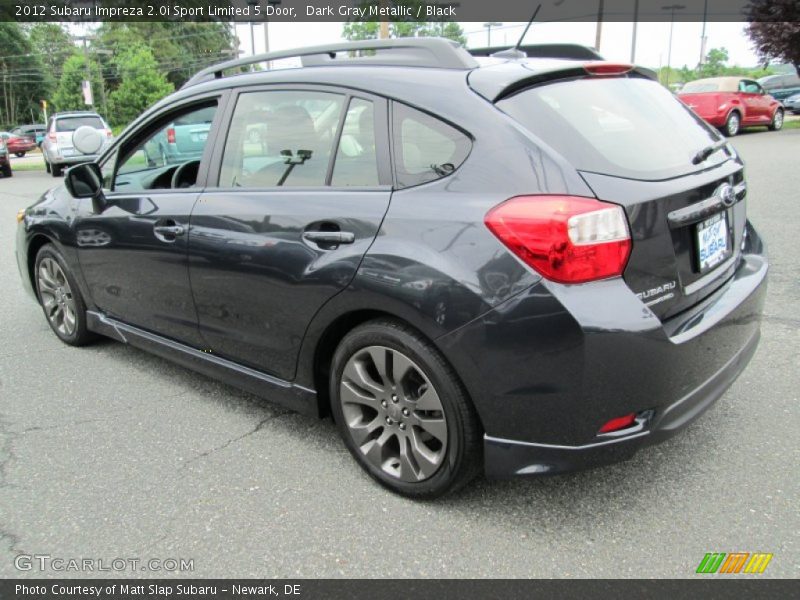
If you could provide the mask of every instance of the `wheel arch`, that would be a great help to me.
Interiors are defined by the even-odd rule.
[[[32,288],[38,299],[37,288],[35,278],[35,269],[36,257],[40,249],[45,245],[49,243],[54,244],[54,240],[45,234],[40,232],[33,235],[28,244],[26,261],[27,269],[27,274]]]

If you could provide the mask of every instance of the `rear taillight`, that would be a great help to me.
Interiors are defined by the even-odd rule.
[[[105,129],[106,136],[107,138],[111,138],[113,135],[113,133],[111,129]]]
[[[175,129],[171,127],[169,128],[168,128],[166,133],[167,137],[167,142],[171,144],[177,143],[176,142],[176,140]]]
[[[53,142],[57,141],[57,135],[54,133],[49,133],[47,137],[48,137],[49,140]]]
[[[619,206],[584,197],[543,195],[514,197],[493,208],[485,217],[486,226],[520,259],[548,279],[562,283],[579,283],[620,276],[623,272],[631,251],[631,242],[624,210]]]

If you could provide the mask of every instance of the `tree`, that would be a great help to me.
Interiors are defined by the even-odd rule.
[[[84,54],[76,52],[67,59],[63,66],[57,88],[52,98],[52,103],[56,111],[81,110],[87,109],[82,92],[82,84],[86,75]],[[97,64],[90,60],[89,69],[91,85],[95,102],[97,102],[101,83],[100,70]]]
[[[5,126],[11,127],[19,123],[39,119],[40,112],[39,101],[48,97],[54,86],[54,80],[50,73],[43,66],[40,54],[35,50],[22,27],[15,21],[0,22],[0,122]]]
[[[698,77],[714,77],[723,75],[727,68],[726,64],[729,59],[729,54],[726,48],[712,48],[706,55],[706,60],[698,69]]]
[[[442,37],[453,40],[462,45],[466,44],[466,38],[462,29],[457,23],[444,21],[438,22],[429,21],[423,22],[405,20],[403,17],[389,17],[389,29],[391,37]],[[350,21],[343,25],[342,36],[349,40],[357,40],[376,39],[379,35],[380,25],[379,21]],[[411,15],[416,15],[421,7],[421,14],[425,14],[429,3],[422,0],[398,0],[393,5],[411,8]],[[378,7],[382,4],[377,0],[367,0],[358,5],[362,8]]]
[[[132,46],[118,56],[115,60],[121,84],[110,94],[109,101],[110,118],[113,125],[123,125],[130,122],[151,105],[173,91],[174,87],[159,70],[157,62],[149,48],[141,44],[137,44]]]
[[[151,52],[156,62],[158,69],[177,89],[201,68],[234,57],[233,44],[234,38],[230,28],[226,23],[215,22],[203,23],[171,21],[169,22],[105,22],[97,29],[97,38],[92,44],[115,54],[123,52],[133,45],[146,46]],[[113,71],[113,59],[104,59],[107,68]],[[109,83],[113,88],[120,82],[112,76]]]
[[[71,37],[62,24],[50,22],[40,22],[27,25],[28,38],[32,47],[41,55],[41,59],[45,69],[57,79],[61,74],[64,64],[76,51],[76,47]]]
[[[766,65],[771,60],[781,60],[793,65],[800,75],[800,4],[795,0],[751,0],[748,9],[747,17],[750,22],[746,30],[755,47],[757,52]]]

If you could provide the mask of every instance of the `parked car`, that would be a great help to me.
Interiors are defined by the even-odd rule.
[[[42,145],[42,150],[44,155],[46,170],[55,177],[62,176],[63,167],[95,160],[112,139],[112,131],[104,119],[98,113],[85,111],[57,113],[51,116],[48,122],[47,129],[48,133]],[[88,129],[94,129],[103,133],[103,143],[91,154],[84,154],[77,151],[74,142],[74,135],[79,131],[84,132]]]
[[[200,115],[191,123],[184,123],[180,118],[164,129],[158,137],[151,140],[145,148],[148,160],[152,164],[178,164],[190,160],[200,158],[204,149],[214,112],[212,109],[206,109],[206,116]]]
[[[2,137],[6,143],[9,154],[13,154],[19,157],[24,157],[26,153],[36,148],[35,139],[32,137],[16,135],[9,132],[0,132],[0,137]]]
[[[772,97],[755,81],[740,77],[718,77],[692,81],[685,84],[678,95],[679,99],[706,121],[712,125],[719,128],[728,136],[736,136],[743,127],[765,126],[774,131],[783,128],[784,110],[781,104]]]
[[[482,470],[492,477],[549,475],[628,459],[642,446],[662,441],[684,428],[720,398],[749,362],[757,347],[768,265],[761,239],[746,215],[744,164],[723,137],[680,103],[643,68],[591,59],[474,58],[456,44],[442,39],[414,38],[352,42],[248,57],[206,69],[136,119],[96,161],[69,169],[64,184],[47,192],[20,216],[15,253],[25,288],[38,300],[55,335],[70,346],[88,344],[99,334],[140,347],[316,418],[332,414],[346,447],[368,475],[398,494],[432,498],[458,488]],[[211,120],[200,156],[178,164],[148,161],[147,146],[174,123],[197,128]],[[301,55],[303,68],[241,73],[251,62],[274,61]],[[265,124],[257,141],[250,139],[254,123]]]
[[[41,146],[47,132],[47,126],[44,124],[29,124],[27,125],[22,125],[18,126],[11,131],[12,134],[21,136],[34,137],[37,146]]]
[[[795,114],[800,114],[800,93],[788,97],[784,101],[784,105],[787,110],[791,110]]]
[[[775,75],[768,76],[758,79],[758,83],[765,89],[765,91],[777,100],[782,102],[789,97],[796,94],[800,94],[800,77],[795,73],[784,73]]]
[[[0,136],[0,173],[5,177],[11,177],[13,174],[11,166],[10,161],[8,150],[4,139]]]

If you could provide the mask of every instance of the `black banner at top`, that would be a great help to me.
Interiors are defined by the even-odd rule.
[[[647,0],[443,0],[56,0],[0,0],[0,20],[26,22],[49,21],[95,22],[108,21],[237,21],[241,22],[366,21],[527,21],[540,5],[537,22],[623,21],[800,21],[800,2],[793,0]]]

